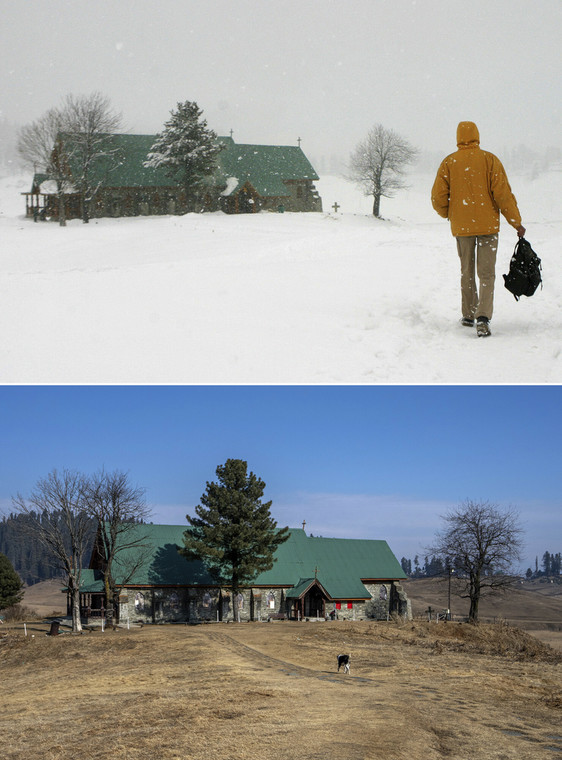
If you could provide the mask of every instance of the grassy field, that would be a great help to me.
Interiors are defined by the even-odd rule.
[[[274,756],[277,760],[315,760],[320,758],[433,760],[437,758],[512,759],[556,758],[562,756],[562,655],[526,633],[502,623],[478,626],[416,621],[407,623],[344,622],[151,626],[138,629],[45,636],[46,624],[28,623],[26,638],[21,624],[0,629],[0,672],[2,676],[2,699],[0,705],[0,753],[7,760],[21,760],[39,756],[44,760],[116,758],[127,760],[161,759],[242,760]],[[336,672],[336,654],[351,653],[351,676]]]

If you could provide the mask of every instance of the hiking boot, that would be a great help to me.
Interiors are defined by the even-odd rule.
[[[461,325],[469,327],[474,327],[474,319],[469,317],[462,317],[461,321]]]
[[[491,335],[491,331],[489,326],[489,322],[488,318],[484,317],[478,317],[476,327],[478,337],[486,337]]]

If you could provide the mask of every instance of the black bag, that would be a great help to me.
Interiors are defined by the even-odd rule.
[[[507,275],[503,275],[505,287],[512,293],[517,301],[523,295],[529,297],[533,295],[538,287],[542,282],[541,271],[541,260],[533,250],[529,242],[522,237],[518,240],[512,257],[510,263],[510,268]]]

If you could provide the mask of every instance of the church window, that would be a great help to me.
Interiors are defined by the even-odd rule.
[[[135,611],[140,612],[144,611],[145,601],[144,596],[141,592],[137,592],[135,596]]]

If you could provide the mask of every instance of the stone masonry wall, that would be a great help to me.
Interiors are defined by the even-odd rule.
[[[252,620],[266,622],[270,617],[289,613],[290,605],[286,600],[287,588],[251,588],[241,590],[233,608],[230,590],[213,587],[203,588],[148,588],[128,589],[120,594],[120,623],[154,623],[177,622],[195,623],[239,620],[245,622]],[[365,601],[341,601],[339,610],[336,602],[326,602],[326,616],[341,620],[363,620],[367,619],[386,620],[394,613],[411,618],[410,602],[399,583],[381,583],[365,584],[372,599]]]

